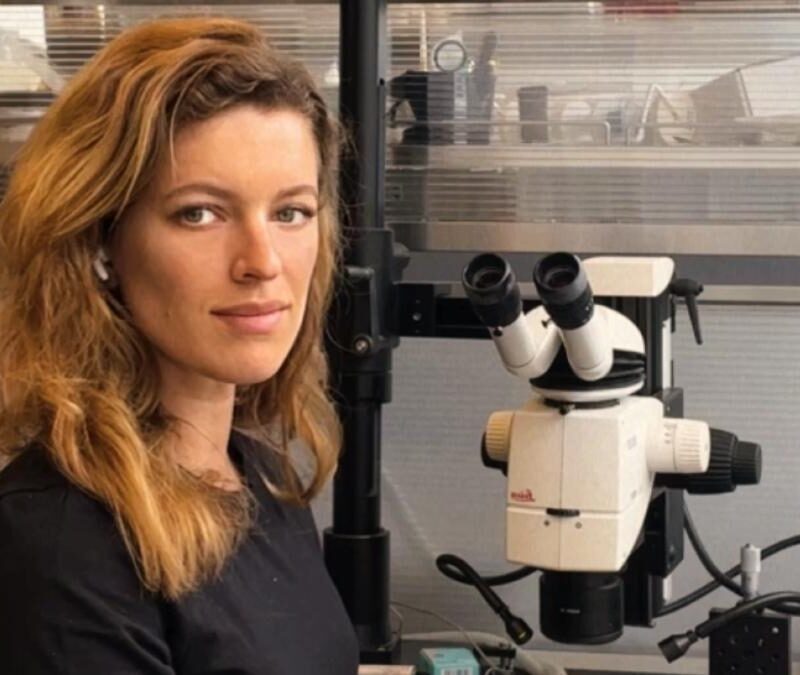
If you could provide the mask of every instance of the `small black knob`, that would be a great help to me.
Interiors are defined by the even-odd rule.
[[[674,279],[670,286],[670,291],[673,295],[684,298],[686,302],[692,327],[697,344],[703,343],[696,298],[702,293],[704,289],[703,285],[696,281],[691,279]]]
[[[757,444],[749,442],[740,441],[733,450],[732,465],[732,474],[734,483],[740,485],[755,485],[760,483],[762,463],[761,447]]]

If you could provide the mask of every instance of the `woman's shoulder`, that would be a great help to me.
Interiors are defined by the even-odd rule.
[[[55,519],[64,518],[69,507],[79,507],[69,509],[69,515],[74,516],[90,513],[98,515],[103,519],[110,519],[110,515],[100,502],[70,482],[58,469],[43,448],[38,445],[31,445],[23,450],[8,464],[0,472],[0,520],[10,510],[15,511],[20,518],[34,517],[41,512],[36,506],[47,507],[47,515]]]
[[[0,474],[0,604],[0,661],[13,673],[59,673],[67,662],[76,673],[143,672],[174,675],[165,641],[160,602],[143,589],[121,534],[109,509],[65,478],[40,448],[32,447],[23,451]]]
[[[101,502],[71,482],[61,473],[42,448],[31,445],[0,472],[0,588],[16,589],[0,601],[0,613],[10,605],[16,605],[18,610],[36,598],[44,605],[71,606],[80,598],[83,603],[94,597],[98,605],[127,602],[137,606],[145,597],[135,565],[111,511]]]
[[[132,566],[124,541],[109,510],[99,501],[69,481],[56,467],[42,447],[33,445],[20,452],[0,473],[0,552],[7,561],[11,557],[28,566],[28,573],[54,569],[56,562],[78,573],[97,571],[98,566],[117,565]]]
[[[20,493],[46,491],[50,489],[57,489],[66,487],[67,483],[65,478],[60,474],[50,461],[44,449],[40,445],[32,444],[19,452],[0,472],[0,500],[7,496]]]

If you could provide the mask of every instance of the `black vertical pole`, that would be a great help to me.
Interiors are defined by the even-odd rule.
[[[358,634],[363,662],[390,661],[392,648],[389,615],[389,533],[380,525],[380,461],[381,407],[391,396],[391,352],[397,341],[391,320],[395,298],[394,284],[397,273],[392,232],[383,227],[386,0],[342,0],[340,7],[340,117],[351,142],[341,161],[341,186],[345,243],[343,278],[331,316],[328,347],[332,379],[344,432],[343,450],[334,484],[333,526],[325,531],[325,562]]]
[[[342,189],[350,226],[356,228],[380,228],[384,227],[383,214],[385,132],[384,113],[385,109],[386,37],[386,0],[342,0],[340,6],[340,116],[351,135],[354,152],[345,153],[342,163]]]

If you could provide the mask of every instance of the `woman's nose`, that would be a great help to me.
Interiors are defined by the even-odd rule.
[[[238,230],[235,258],[233,264],[233,276],[236,281],[243,282],[255,280],[259,281],[268,280],[276,277],[282,272],[282,262],[272,229],[272,224],[265,218],[242,223]]]

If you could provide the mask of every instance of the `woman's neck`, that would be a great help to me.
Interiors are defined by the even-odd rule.
[[[227,489],[238,489],[240,485],[239,475],[232,463],[228,453],[228,446],[233,420],[235,385],[221,382],[187,371],[172,364],[161,364],[160,402],[165,411],[175,422],[167,444],[179,464],[196,475],[208,477],[212,482]]]

